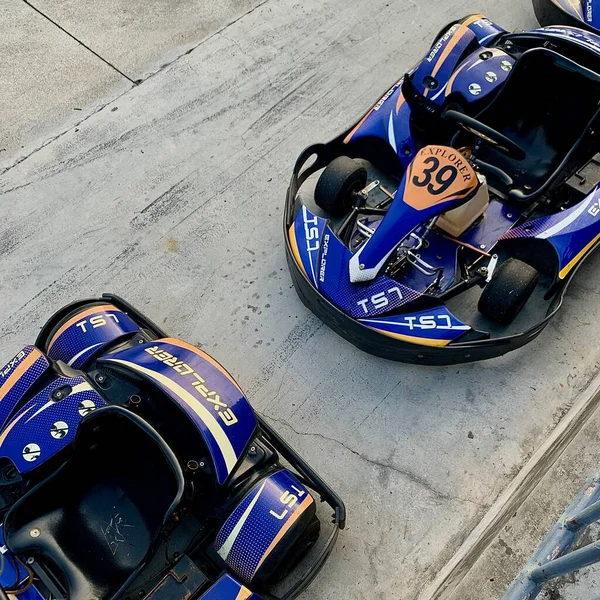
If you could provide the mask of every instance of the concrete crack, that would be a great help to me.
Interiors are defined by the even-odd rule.
[[[262,416],[269,420],[287,427],[297,435],[303,437],[315,437],[338,444],[348,451],[357,456],[363,461],[383,469],[391,470],[413,483],[428,490],[432,495],[441,500],[448,501],[455,501],[472,504],[487,510],[488,506],[471,499],[458,496],[452,496],[435,488],[425,479],[408,470],[402,469],[392,464],[388,463],[366,456],[350,447],[340,440],[326,436],[320,433],[312,432],[301,432],[297,430],[285,420],[273,417],[263,413]]]
[[[28,0],[23,0],[24,3],[67,35],[103,62],[122,76],[135,85],[140,82],[134,80],[124,73],[113,64],[95,51],[51,18],[42,11],[36,7]]]

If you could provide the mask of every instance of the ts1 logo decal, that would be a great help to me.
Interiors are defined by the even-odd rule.
[[[283,520],[289,511],[287,508],[293,508],[300,498],[301,498],[307,493],[304,491],[299,489],[293,485],[291,485],[292,489],[296,492],[296,495],[286,491],[280,496],[280,501],[284,506],[289,507],[283,509],[281,513],[277,513],[276,511],[270,509],[270,514],[274,517],[279,520]]]
[[[89,320],[90,329],[94,329],[105,326],[109,324],[106,318],[112,318],[117,325],[119,321],[116,315],[112,313],[106,313],[106,316],[98,315],[91,318]],[[88,332],[88,319],[76,323],[76,327],[78,327],[82,330],[83,334]]]
[[[369,304],[372,304],[375,309],[379,309],[384,308],[390,304],[390,297],[394,300],[394,294],[397,294],[399,300],[404,299],[401,290],[397,287],[393,287],[388,290],[383,292],[378,293],[368,298],[358,301],[356,305],[362,306],[365,314],[369,314]]]
[[[437,315],[408,316],[404,317],[404,322],[398,322],[398,325],[405,326],[411,330],[418,329],[431,329],[454,330],[467,330],[471,328],[466,325],[453,325],[450,316],[443,314]]]
[[[600,213],[600,200],[598,200],[592,204],[588,210],[588,212],[591,216],[595,217],[599,215]]]
[[[227,404],[221,401],[220,396],[216,391],[211,391],[205,386],[206,381],[187,364],[180,360],[175,356],[163,350],[157,346],[144,349],[149,354],[159,361],[173,368],[179,374],[183,376],[191,375],[194,380],[191,384],[198,393],[206,400],[212,404],[219,417],[226,426],[231,426],[239,422],[237,418]]]
[[[308,253],[319,250],[319,239],[318,218],[315,216],[308,218],[308,214],[305,207],[303,205],[304,226],[305,232],[306,246]],[[312,245],[311,242],[315,242]]]

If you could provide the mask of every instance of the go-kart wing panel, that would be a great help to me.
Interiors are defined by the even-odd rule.
[[[257,423],[253,410],[239,387],[228,372],[212,358],[194,346],[175,338],[164,338],[99,358],[99,363],[123,368],[139,375],[156,385],[187,414],[207,444],[214,466],[218,483],[224,484],[237,465],[254,434]]]
[[[315,502],[307,488],[303,485],[287,470],[281,470],[255,485],[225,522],[217,535],[215,547],[219,555],[242,580],[249,583],[260,577],[261,567],[277,547],[285,544],[285,536],[290,534],[294,525],[299,523],[302,518],[310,520],[315,510]]]
[[[415,91],[431,101],[441,105],[452,91],[461,92],[468,102],[480,99],[491,93],[503,83],[514,61],[500,49],[491,50],[492,55],[487,61],[481,60],[479,50],[460,62],[466,50],[476,39],[481,45],[506,31],[481,15],[473,15],[454,25],[436,42],[422,62],[410,73]],[[389,144],[397,155],[403,167],[407,167],[417,151],[410,127],[411,109],[402,92],[403,78],[390,88],[345,137],[345,143],[371,137],[378,138]],[[425,84],[433,78],[437,81],[431,89]]]
[[[8,362],[0,371],[0,428],[4,425],[8,417],[24,395],[31,387],[49,368],[49,361],[40,351],[33,346],[27,346]]]
[[[533,238],[549,242],[556,251],[558,258],[558,280],[564,280],[574,268],[600,240],[600,184],[579,203],[561,212],[529,221],[509,231],[502,236],[502,240],[525,238]]]
[[[35,469],[70,444],[73,440],[79,424],[85,415],[106,403],[83,377],[58,377],[22,407],[0,432],[0,457],[10,458],[21,475]]]
[[[46,350],[49,357],[54,360],[61,360],[76,369],[81,369],[90,358],[98,354],[108,345],[126,336],[140,331],[139,326],[124,312],[111,304],[105,303],[97,303],[90,307],[76,313],[53,332],[46,344]]]

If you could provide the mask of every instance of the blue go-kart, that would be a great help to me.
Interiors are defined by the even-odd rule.
[[[288,263],[296,289],[303,302],[330,327],[363,350],[390,359],[416,363],[452,364],[496,357],[534,340],[560,308],[569,282],[600,241],[599,133],[600,129],[600,36],[572,27],[552,27],[511,34],[479,14],[448,25],[438,34],[426,56],[383,95],[360,121],[331,142],[307,147],[296,163],[287,196],[284,223]]]
[[[345,508],[337,496],[276,432],[253,411],[240,388],[220,364],[196,347],[169,336],[120,298],[108,294],[100,299],[75,303],[55,314],[42,330],[35,345],[24,348],[0,372],[0,598],[17,597],[23,600],[189,600],[265,600],[294,598],[310,583],[328,556],[345,521]],[[315,499],[323,501],[333,510],[333,524],[321,530],[319,512],[329,512]]]
[[[594,32],[600,32],[600,0],[533,0],[534,11],[540,24],[545,26],[556,25],[563,25],[581,28]]]

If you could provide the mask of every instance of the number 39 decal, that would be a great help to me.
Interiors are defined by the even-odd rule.
[[[457,151],[449,147],[439,146],[427,146],[420,151],[411,164],[406,175],[406,185],[403,200],[412,207],[418,210],[423,210],[444,202],[466,198],[478,187],[479,181],[474,170],[465,158]]]
[[[440,167],[440,162],[438,158],[434,156],[430,156],[422,162],[428,167],[422,171],[423,179],[418,176],[414,176],[412,180],[413,185],[420,187],[426,187],[428,192],[433,195],[438,195],[444,193],[452,184],[456,179],[458,175],[458,169],[453,165],[447,165]]]

